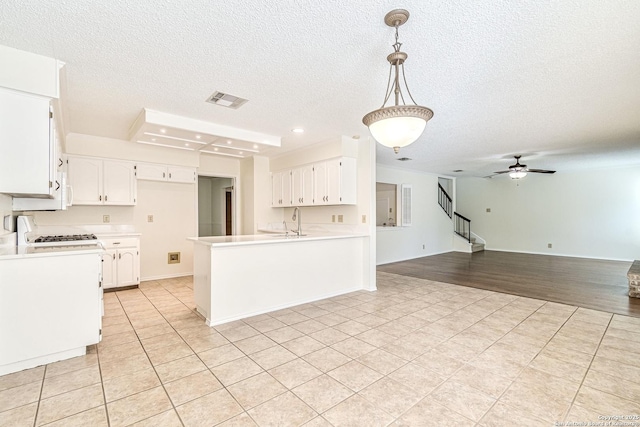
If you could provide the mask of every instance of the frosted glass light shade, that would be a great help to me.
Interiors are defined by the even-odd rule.
[[[424,119],[413,117],[393,117],[372,123],[369,128],[373,137],[381,144],[388,147],[393,148],[397,147],[402,148],[412,143],[418,139],[425,129],[426,123]]]
[[[524,178],[527,174],[526,172],[522,171],[513,171],[515,172],[510,172],[509,175],[512,179],[519,179]]]
[[[417,106],[393,106],[376,110],[366,115],[363,119],[363,123],[368,126],[374,139],[384,146],[392,148],[397,153],[399,149],[412,143],[418,139],[423,132],[427,122],[433,115],[433,111],[425,107]]]

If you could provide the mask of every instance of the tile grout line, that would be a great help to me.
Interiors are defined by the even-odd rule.
[[[563,419],[564,422],[568,416],[571,409],[574,405],[578,394],[579,394],[580,390],[583,386],[585,380],[591,369],[591,367],[600,347],[609,328],[613,319],[614,314],[610,312],[611,316],[603,333],[594,352],[594,353],[577,390],[570,404],[569,408]]]
[[[147,350],[144,346],[138,333],[129,316],[127,310],[120,299],[117,291],[116,296],[120,302],[127,317],[142,349],[149,362],[173,409],[183,427],[185,425],[178,411],[165,387],[164,383],[158,374],[155,364],[153,363],[148,354]],[[150,300],[143,290],[138,287],[138,290],[162,317],[177,334],[184,340],[170,323],[158,309],[154,303]],[[138,421],[137,422],[152,418],[153,417],[163,412],[161,412]],[[148,390],[143,390],[143,391],[136,393],[131,396],[141,393]],[[176,297],[171,292],[167,290],[174,298]],[[127,396],[122,399],[131,397]],[[105,400],[105,407],[106,405],[106,398]],[[183,305],[182,301],[180,301]]]
[[[42,395],[44,387],[44,383],[46,378],[46,373],[48,365],[47,363],[44,367],[42,380],[38,397],[37,403],[36,410],[33,423],[33,427],[37,427],[37,421],[39,413],[40,408],[40,404],[42,400]]]

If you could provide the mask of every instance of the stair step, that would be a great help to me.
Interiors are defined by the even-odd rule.
[[[473,245],[472,243],[471,250],[473,252],[477,252],[484,251],[485,245],[480,243],[474,243]]]

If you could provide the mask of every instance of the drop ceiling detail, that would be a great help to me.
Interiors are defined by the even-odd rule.
[[[269,148],[281,146],[281,137],[203,121],[147,109],[143,109],[129,130],[129,138],[132,142],[190,151],[198,151],[203,153],[230,157],[243,158],[258,154]]]

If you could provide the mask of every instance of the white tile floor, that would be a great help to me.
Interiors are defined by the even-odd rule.
[[[640,425],[640,319],[514,296],[385,273],[378,273],[378,292],[361,291],[210,328],[192,310],[194,306],[191,277],[143,283],[139,289],[106,294],[103,339],[88,355],[0,377],[0,426],[245,426],[457,426],[558,425],[569,422],[602,422],[606,416],[628,416],[627,425]]]

